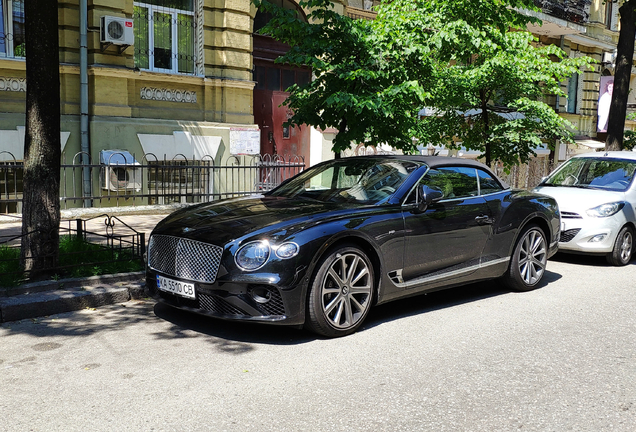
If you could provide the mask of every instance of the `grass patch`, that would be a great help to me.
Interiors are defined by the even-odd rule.
[[[72,235],[64,235],[60,237],[58,268],[55,272],[54,279],[83,277],[128,272],[141,271],[144,267],[143,262],[128,250],[113,249],[85,241],[83,238]],[[14,286],[24,282],[22,273],[18,271],[20,252],[19,248],[12,248],[5,246],[0,246],[0,286]]]

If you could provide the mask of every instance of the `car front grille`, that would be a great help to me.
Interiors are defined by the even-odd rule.
[[[188,280],[205,283],[214,283],[219,269],[223,248],[218,246],[183,238],[161,235],[153,235],[150,239],[148,249],[148,263],[150,268],[165,274]]]
[[[570,241],[578,234],[581,229],[577,228],[578,229],[573,229],[567,230],[562,232],[560,238],[560,242],[565,243]]]
[[[219,296],[205,294],[199,293],[198,297],[200,308],[207,311],[213,312],[220,315],[226,315],[247,316],[248,314],[244,311],[231,304]]]
[[[283,301],[282,297],[280,293],[277,289],[270,289],[271,298],[267,303],[261,304],[256,305],[257,309],[265,316],[270,315],[285,315],[285,310]]]
[[[561,214],[561,218],[564,219],[582,219],[582,217],[577,213],[572,212],[568,212],[562,211]]]

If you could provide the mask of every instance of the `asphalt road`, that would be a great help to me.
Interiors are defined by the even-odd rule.
[[[479,284],[396,302],[373,309],[363,330],[344,339],[324,340],[294,329],[228,323],[184,313],[147,300],[0,325],[0,431],[497,431],[636,431],[636,261],[624,268],[607,267],[602,259],[560,256],[549,263],[546,284],[531,293],[508,293],[495,283]]]

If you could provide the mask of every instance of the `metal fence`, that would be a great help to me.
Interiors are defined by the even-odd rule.
[[[81,277],[116,272],[137,271],[143,269],[143,257],[146,245],[145,233],[137,231],[115,216],[104,214],[87,219],[76,219],[62,220],[58,232],[34,231],[26,235],[37,234],[41,238],[50,239],[51,245],[58,243],[54,238],[59,236],[59,251],[57,262],[53,254],[28,258],[43,264],[37,268],[38,274],[50,274],[59,277]],[[0,235],[0,297],[8,289],[29,279],[31,275],[22,270],[20,260],[20,248],[25,234],[9,230],[9,234]],[[15,221],[22,221],[17,216]],[[99,224],[103,218],[103,225]]]
[[[305,167],[304,159],[299,156],[263,155],[248,155],[232,156],[218,165],[211,156],[189,159],[180,154],[173,159],[159,158],[153,154],[145,154],[139,159],[133,154],[115,153],[101,163],[81,164],[84,153],[77,153],[69,160],[63,155],[61,166],[60,200],[63,209],[82,207],[106,207],[205,202],[270,190],[288,178],[302,171]],[[17,161],[9,152],[0,152],[0,213],[21,213],[23,166],[22,161]],[[124,162],[116,164],[113,160]]]

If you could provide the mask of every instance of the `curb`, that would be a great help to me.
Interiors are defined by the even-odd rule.
[[[144,272],[136,272],[112,275],[50,281],[28,284],[11,290],[11,294],[5,297],[0,297],[0,323],[44,316],[124,302],[131,300],[145,297],[145,287]]]

